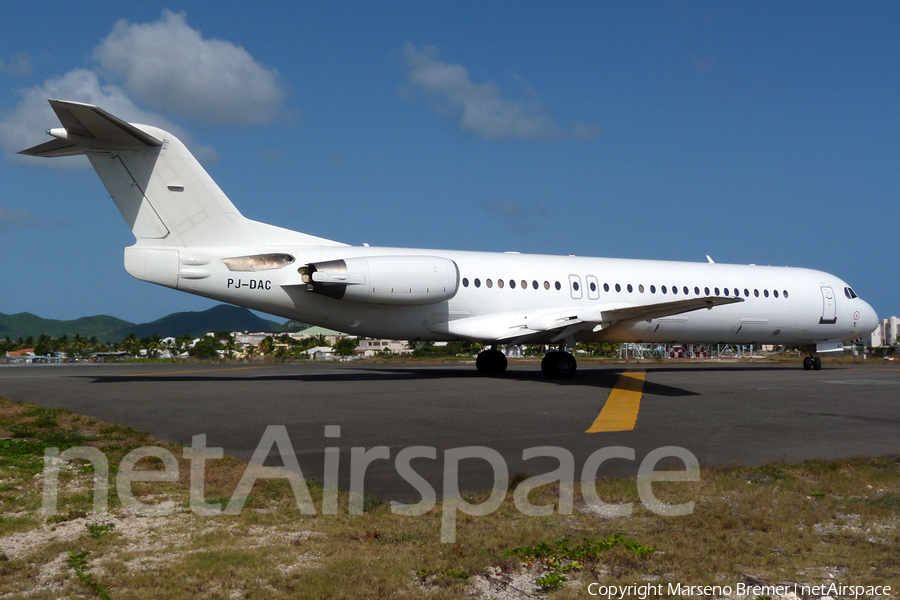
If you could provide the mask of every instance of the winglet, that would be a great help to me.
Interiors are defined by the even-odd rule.
[[[93,105],[57,100],[48,100],[64,128],[51,129],[46,132],[57,139],[18,152],[25,155],[49,157],[68,156],[82,154],[91,151],[139,150],[151,146],[160,146],[164,143],[139,128],[120,119]]]

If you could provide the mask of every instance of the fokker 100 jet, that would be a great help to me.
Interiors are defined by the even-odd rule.
[[[843,280],[822,271],[798,268],[701,263],[352,246],[250,220],[242,215],[177,137],[156,127],[127,123],[95,106],[67,101],[49,101],[63,127],[47,130],[54,139],[21,153],[45,158],[86,154],[137,240],[124,250],[124,267],[135,278],[178,290],[357,335],[418,341],[469,340],[486,344],[475,363],[480,373],[499,376],[508,366],[500,345],[540,344],[552,347],[542,360],[542,372],[551,379],[572,377],[577,361],[568,350],[578,342],[779,344],[804,347],[804,369],[821,369],[818,353],[842,350],[842,343],[862,337],[877,327],[876,313]]]

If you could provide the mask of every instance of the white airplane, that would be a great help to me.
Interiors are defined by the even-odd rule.
[[[46,131],[54,139],[20,153],[48,157],[86,154],[134,234],[137,242],[124,250],[124,267],[135,278],[178,290],[357,335],[418,341],[471,340],[490,346],[477,357],[477,371],[487,375],[503,374],[508,364],[498,345],[545,344],[555,348],[542,359],[542,372],[553,379],[573,376],[577,361],[569,351],[577,342],[770,344],[802,346],[808,354],[803,360],[805,370],[822,368],[817,353],[842,350],[842,342],[859,339],[877,327],[877,313],[842,280],[825,272],[798,268],[659,261],[351,246],[247,219],[236,208],[177,137],[156,127],[126,123],[95,106],[67,101],[49,101],[64,127]]]

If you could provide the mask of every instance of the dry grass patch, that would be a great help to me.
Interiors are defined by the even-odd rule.
[[[484,598],[587,597],[587,584],[718,584],[802,582],[900,586],[900,463],[897,458],[855,459],[757,467],[702,468],[700,482],[654,482],[654,495],[666,503],[695,502],[691,515],[664,518],[642,506],[634,480],[606,479],[596,482],[597,495],[607,503],[634,503],[630,517],[608,518],[591,510],[576,487],[574,513],[529,518],[515,509],[512,492],[496,512],[483,518],[458,514],[456,543],[440,544],[441,504],[420,518],[393,515],[389,505],[369,501],[364,515],[348,515],[348,495],[340,494],[338,515],[321,515],[322,489],[313,483],[307,486],[318,514],[302,516],[286,480],[261,480],[255,485],[240,516],[200,516],[191,512],[189,504],[190,464],[182,458],[181,446],[161,443],[140,432],[63,411],[53,411],[0,399],[0,461],[0,598],[114,597],[141,598]],[[180,478],[175,482],[134,484],[134,495],[143,502],[174,507],[167,515],[143,516],[128,513],[118,500],[113,481],[117,465],[129,450],[144,446],[161,446],[178,458]],[[52,517],[41,513],[43,449],[59,442],[61,448],[84,444],[103,450],[110,463],[109,512],[92,515],[93,471],[85,461],[72,461],[60,472],[60,513]],[[228,457],[206,462],[206,502],[228,502],[247,464]],[[534,488],[527,498],[531,504],[556,506],[561,492],[556,484]],[[144,469],[162,469],[159,459],[145,459],[138,463]]]

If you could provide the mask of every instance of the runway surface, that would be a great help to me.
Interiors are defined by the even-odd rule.
[[[588,456],[600,449],[619,445],[635,450],[635,460],[611,459],[601,465],[597,476],[635,476],[642,459],[655,448],[675,445],[689,450],[705,466],[900,454],[900,368],[894,365],[826,366],[820,371],[803,371],[799,365],[746,365],[703,363],[683,365],[581,365],[575,379],[564,381],[543,379],[537,364],[512,364],[503,378],[480,377],[472,365],[337,364],[21,365],[0,366],[0,395],[49,407],[63,407],[110,422],[128,425],[165,440],[191,445],[192,435],[207,434],[207,447],[220,447],[237,458],[250,459],[268,425],[285,425],[304,477],[322,479],[325,447],[340,447],[340,484],[348,487],[351,448],[388,447],[390,460],[376,459],[366,469],[365,492],[384,500],[415,501],[420,494],[397,473],[395,458],[404,447],[434,447],[436,459],[416,458],[411,464],[441,495],[445,450],[470,446],[490,447],[503,457],[511,475],[549,473],[560,464],[553,458],[521,459],[525,449],[546,446],[562,448],[573,454],[577,479]],[[460,489],[472,491],[491,489],[494,473],[484,460],[466,459],[459,464]],[[325,437],[326,427],[340,425],[340,437]],[[274,449],[266,464],[283,464]]]

